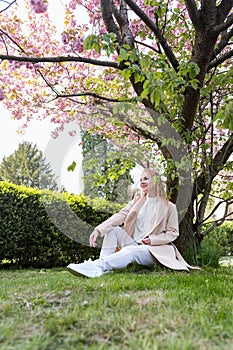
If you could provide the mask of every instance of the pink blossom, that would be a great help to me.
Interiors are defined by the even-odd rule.
[[[223,130],[219,129],[218,131],[220,136],[225,136],[226,133],[225,130]]]
[[[52,131],[51,134],[52,138],[56,139],[59,135],[57,131]]]
[[[113,54],[112,57],[113,60],[117,60],[118,59],[118,55],[117,54]]]
[[[73,50],[78,52],[79,53],[83,52],[83,37],[79,36],[77,36],[77,40],[76,41],[73,45]]]
[[[107,33],[107,31],[105,27],[101,27],[99,30],[100,35],[101,34],[103,34]]]
[[[104,79],[106,81],[111,81],[115,79],[115,75],[113,74],[109,74],[105,76]]]
[[[42,67],[40,63],[35,63],[34,66],[34,68],[39,69]]]
[[[32,63],[31,62],[27,62],[26,64],[26,68],[29,69],[33,69],[34,67]]]
[[[64,45],[67,45],[69,43],[68,36],[67,34],[62,34],[62,41]]]
[[[70,9],[75,10],[77,5],[77,4],[76,0],[72,0],[69,4]]]
[[[71,28],[72,28],[76,27],[77,23],[77,21],[76,20],[72,18],[70,24]]]
[[[40,14],[38,13],[43,13],[47,11],[47,7],[48,7],[46,3],[45,4],[44,0],[33,0],[29,1],[31,2],[32,9],[33,9],[35,13]]]
[[[5,95],[3,90],[2,89],[1,87],[0,89],[0,101],[4,100],[5,99]]]
[[[185,46],[187,50],[191,51],[192,49],[192,45],[191,44],[187,42]]]
[[[184,7],[183,3],[182,5],[180,1],[177,1],[176,6],[176,8],[181,9]]]
[[[18,109],[15,113],[15,117],[17,120],[21,120],[23,116],[22,110],[20,109]]]

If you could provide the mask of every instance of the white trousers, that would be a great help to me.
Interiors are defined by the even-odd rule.
[[[147,266],[151,266],[155,263],[155,259],[149,250],[147,245],[139,244],[132,239],[121,227],[116,227],[104,236],[103,244],[101,250],[99,259],[94,261],[97,266],[101,267],[104,271],[108,271],[114,269],[120,269],[125,267],[131,263],[135,262],[141,265]],[[116,252],[117,247],[121,250]]]

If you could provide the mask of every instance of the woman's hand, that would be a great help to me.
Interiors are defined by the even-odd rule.
[[[99,232],[95,229],[91,234],[89,238],[89,243],[90,247],[96,247],[96,241],[99,235]]]
[[[149,237],[145,237],[142,241],[143,244],[147,245],[151,245],[151,241]]]

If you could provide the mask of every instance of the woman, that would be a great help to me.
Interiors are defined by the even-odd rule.
[[[140,185],[143,195],[134,199],[124,208],[96,227],[90,236],[89,242],[91,247],[95,247],[97,238],[104,237],[99,259],[93,261],[89,260],[79,264],[69,264],[67,267],[68,271],[78,276],[98,277],[115,269],[121,269],[134,262],[148,267],[154,265],[157,259],[163,265],[175,270],[184,270],[188,271],[192,267],[186,263],[176,248],[172,243],[179,235],[178,226],[178,218],[176,206],[167,200],[161,179],[156,172],[150,169],[145,169],[142,174],[140,180]]]

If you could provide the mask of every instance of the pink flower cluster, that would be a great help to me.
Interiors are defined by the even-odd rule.
[[[72,137],[77,135],[75,134],[77,133],[76,130],[72,130],[67,133]]]
[[[1,87],[0,89],[0,101],[4,100],[5,99],[5,95],[3,90],[2,89]]]
[[[79,35],[78,35],[75,42],[74,42],[72,46],[73,50],[78,52],[79,53],[83,52],[83,44],[84,38]]]
[[[38,14],[41,13],[43,13],[47,11],[47,7],[48,7],[46,3],[45,4],[44,0],[30,0],[31,5],[34,12]]]
[[[64,45],[68,45],[71,40],[71,46],[74,51],[79,53],[83,52],[83,45],[84,37],[80,35],[77,35],[75,39],[74,38],[70,38],[68,34],[64,33],[62,35],[62,41]]]
[[[104,78],[105,81],[112,81],[117,77],[113,74],[107,74]]]
[[[63,33],[62,36],[62,41],[64,45],[67,45],[69,43],[69,39],[67,34],[65,33]]]
[[[28,69],[39,69],[41,68],[41,64],[39,63],[24,62],[22,61],[12,61],[12,68],[15,69],[21,69],[19,68],[24,67]]]
[[[69,8],[73,10],[75,10],[77,6],[77,1],[75,0],[71,0],[69,4]]]

